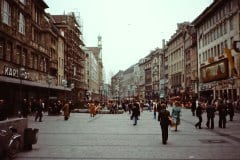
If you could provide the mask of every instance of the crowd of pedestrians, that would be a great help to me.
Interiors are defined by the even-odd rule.
[[[178,127],[181,123],[182,109],[184,106],[180,99],[173,99],[175,100],[161,101],[157,101],[149,100],[145,102],[136,100],[126,101],[122,102],[114,101],[110,103],[100,105],[100,103],[96,101],[95,102],[91,101],[87,104],[88,110],[89,108],[90,117],[95,117],[97,113],[99,113],[102,108],[105,107],[113,114],[117,114],[120,108],[125,112],[128,112],[132,121],[134,126],[136,126],[140,117],[141,113],[145,108],[147,112],[152,112],[153,118],[154,120],[158,120],[160,124],[161,133],[162,137],[162,143],[167,145],[168,138],[168,134],[169,126],[173,127],[174,131],[178,131]],[[186,104],[189,104],[188,108],[190,108],[192,116],[196,116],[197,120],[195,124],[195,128],[202,129],[203,116],[206,112],[206,127],[213,130],[215,126],[214,121],[216,112],[218,115],[218,128],[226,128],[227,118],[229,114],[229,121],[234,121],[234,110],[237,104],[232,101],[227,99],[201,100],[193,99]],[[63,113],[64,120],[69,120],[70,114],[72,107],[72,102],[68,100],[69,101],[62,102],[59,100],[46,104],[44,100],[40,98],[41,99],[32,99],[29,101],[24,98],[19,109],[19,116],[22,117],[27,118],[29,114],[34,115],[35,117],[35,121],[42,122],[43,120],[43,112],[47,111],[50,113],[54,113],[59,114]],[[4,100],[0,100],[0,120],[6,119],[5,114]]]

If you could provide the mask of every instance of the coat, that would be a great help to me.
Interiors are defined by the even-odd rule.
[[[70,112],[69,103],[65,103],[65,104],[62,109],[64,113],[64,117],[68,117],[70,114]]]
[[[90,114],[91,114],[95,115],[96,113],[95,104],[94,103],[90,103],[89,106],[89,110]]]

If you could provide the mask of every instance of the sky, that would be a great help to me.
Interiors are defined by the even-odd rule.
[[[157,48],[162,48],[162,41],[164,38],[167,42],[176,31],[177,27],[177,23],[185,22],[186,21],[191,22],[201,14],[203,10],[211,4],[213,0],[44,0],[49,7],[45,11],[53,15],[60,14],[66,14],[74,11],[76,16],[80,17],[80,23],[83,36],[83,41],[86,47],[97,47],[97,37],[102,35],[102,54],[103,64],[106,76],[106,82],[110,83],[110,78],[120,70],[125,70],[149,54],[153,50]]]

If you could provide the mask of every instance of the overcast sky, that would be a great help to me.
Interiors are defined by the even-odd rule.
[[[186,21],[192,22],[203,10],[211,4],[213,0],[44,0],[50,8],[45,11],[51,14],[66,14],[69,12],[79,12],[75,15],[80,17],[84,39],[83,40],[86,46],[89,47],[97,46],[97,39],[98,35],[102,35],[102,44],[103,48],[102,53],[107,82],[110,82],[109,79],[120,70],[124,70],[136,63],[142,58],[148,55],[151,51],[158,47],[162,48],[162,39],[170,40],[170,38],[175,32],[177,28],[177,24]]]

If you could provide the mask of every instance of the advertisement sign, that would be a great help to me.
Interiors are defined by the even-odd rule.
[[[201,78],[202,82],[206,83],[209,82],[216,81],[229,78],[229,72],[228,61],[227,59],[223,59],[223,60],[218,61],[214,63],[201,67],[200,70]]]

